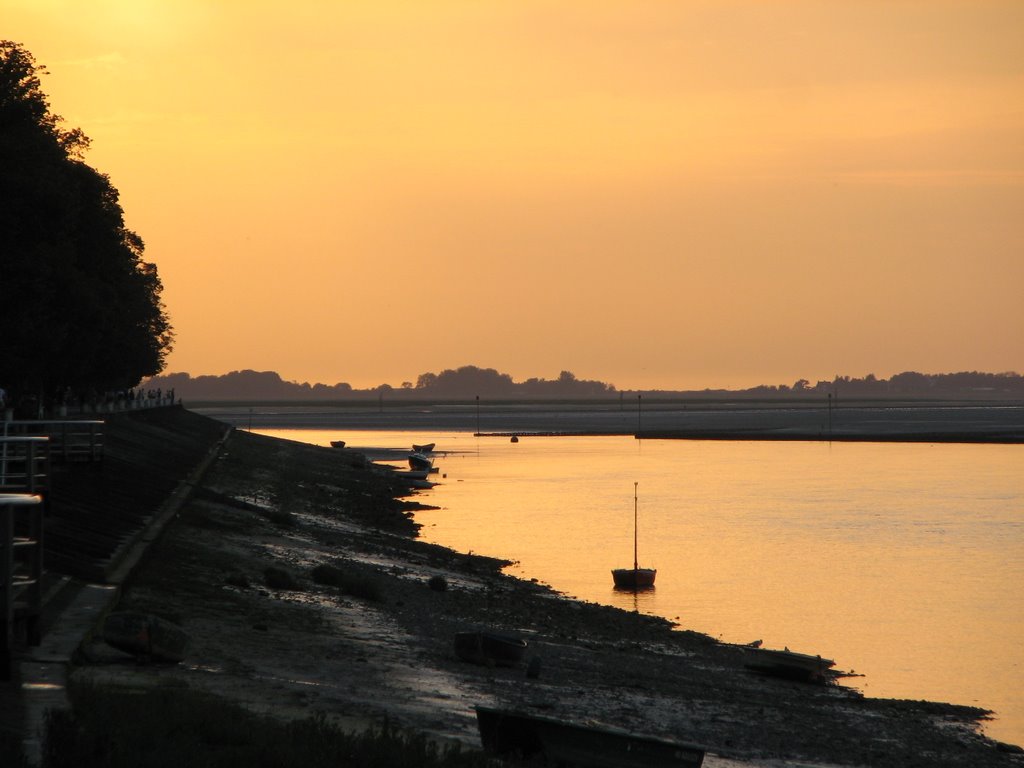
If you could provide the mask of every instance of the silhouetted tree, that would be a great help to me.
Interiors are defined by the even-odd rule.
[[[125,227],[117,192],[107,177],[81,161],[89,142],[80,130],[62,130],[60,117],[51,113],[38,76],[46,71],[36,64],[31,54],[18,43],[0,40],[0,330],[0,383],[16,398],[54,399],[70,388],[82,392],[128,388],[161,370],[174,337],[160,297],[162,286],[155,265],[142,261],[143,239]]]
[[[514,393],[514,384],[509,374],[501,374],[494,369],[484,369],[473,366],[463,366],[455,370],[447,369],[438,374],[423,374],[418,378],[416,389],[432,396],[467,398],[482,394],[492,397],[509,396]]]
[[[606,398],[617,391],[614,386],[602,382],[577,379],[571,372],[563,371],[556,380],[533,378],[518,383],[492,369],[465,366],[456,370],[421,374],[413,388],[405,381],[398,390],[386,384],[368,390],[355,390],[349,384],[313,385],[284,381],[275,372],[236,371],[220,376],[200,376],[193,378],[186,373],[164,374],[142,383],[145,388],[174,389],[177,394],[191,400],[227,400],[378,399],[385,395],[396,400],[430,397],[442,400],[471,400],[478,395],[483,398],[574,399]],[[942,397],[978,399],[1024,397],[1024,377],[1014,372],[994,374],[971,372],[947,374],[924,374],[909,372],[894,376],[892,380],[880,379],[872,374],[859,378],[838,375],[831,381],[819,381],[811,388],[807,379],[799,379],[792,385],[761,385],[744,390],[656,391],[661,396],[823,399],[829,394],[839,397]]]

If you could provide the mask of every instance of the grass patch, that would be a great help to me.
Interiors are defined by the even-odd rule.
[[[337,588],[347,595],[378,602],[383,599],[383,591],[378,581],[369,576],[352,572],[335,566],[325,564],[316,566],[311,572],[311,577],[316,583],[326,586]]]
[[[339,768],[476,768],[495,764],[481,753],[452,747],[441,748],[419,735],[408,734],[388,725],[359,734],[348,734],[327,723],[322,715],[286,724],[258,715],[210,694],[182,689],[158,689],[139,693],[90,686],[74,686],[70,691],[73,710],[50,711],[46,723],[43,768],[212,768]]]

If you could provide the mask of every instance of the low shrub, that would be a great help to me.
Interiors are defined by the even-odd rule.
[[[433,575],[428,581],[428,585],[431,590],[442,592],[447,591],[448,585],[446,578],[441,575]]]
[[[383,592],[378,581],[369,576],[348,571],[332,565],[323,564],[315,567],[311,572],[311,576],[316,583],[336,588],[346,595],[378,602],[383,599]]]

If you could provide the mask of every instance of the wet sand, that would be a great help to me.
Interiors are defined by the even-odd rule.
[[[127,686],[182,685],[211,690],[262,712],[296,718],[321,712],[342,724],[358,725],[387,718],[393,723],[479,747],[473,706],[510,706],[550,716],[597,722],[706,746],[709,766],[755,765],[988,766],[1024,765],[1024,757],[976,732],[983,710],[937,703],[869,699],[840,684],[812,685],[754,675],[743,666],[744,651],[653,617],[562,598],[545,586],[503,575],[501,561],[456,552],[415,540],[415,499],[395,500],[394,480],[353,451],[322,448],[235,431],[187,505],[159,538],[126,586],[119,607],[156,613],[179,623],[194,637],[186,662],[169,666],[145,665],[95,639],[86,643],[72,678]],[[526,660],[513,668],[479,666],[458,660],[451,645],[455,632],[483,627],[516,633],[529,641]],[[379,599],[361,598],[313,580],[313,568],[327,563],[376,583]],[[295,577],[295,589],[270,588],[265,581],[266,568],[280,568]],[[518,424],[546,424],[550,433],[553,416]],[[526,675],[527,663],[535,658],[539,675]],[[453,413],[448,425],[467,417]]]

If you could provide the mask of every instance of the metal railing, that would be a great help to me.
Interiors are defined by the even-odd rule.
[[[103,458],[104,430],[105,422],[101,420],[13,420],[2,422],[2,437],[48,437],[50,444],[49,452],[51,460],[64,462],[79,461],[99,461]]]
[[[25,621],[27,643],[37,645],[41,642],[40,625],[42,594],[43,525],[43,498],[37,494],[13,493],[0,493],[0,679],[10,679],[12,672],[13,651],[16,621]]]
[[[45,436],[20,436],[16,437],[0,437],[0,493],[20,492],[25,493],[40,493],[47,489],[49,482],[50,439]]]

